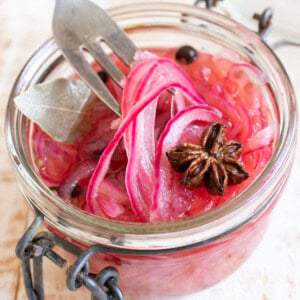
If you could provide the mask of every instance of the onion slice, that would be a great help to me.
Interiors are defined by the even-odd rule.
[[[259,150],[267,146],[270,146],[274,139],[274,130],[273,126],[269,125],[255,134],[256,135],[251,136],[244,147],[244,155],[245,155],[251,152]]]
[[[71,194],[76,185],[81,181],[86,180],[88,180],[93,173],[97,164],[97,160],[85,160],[87,161],[80,162],[71,172],[59,189],[59,196],[65,200],[68,201],[72,200],[71,199]]]
[[[91,178],[88,188],[87,195],[87,200],[88,206],[95,202],[101,192],[101,185],[108,170],[113,153],[119,142],[123,136],[131,127],[134,121],[138,120],[139,124],[146,121],[142,118],[138,119],[138,116],[155,101],[162,92],[168,89],[174,88],[183,93],[190,103],[202,106],[206,106],[202,97],[198,94],[191,81],[181,69],[169,59],[155,58],[151,58],[140,63],[142,64],[136,64],[129,75],[124,90],[122,102],[123,118],[122,122],[114,137],[105,149],[101,156],[94,173]],[[126,85],[131,84],[131,89],[135,88],[134,83],[138,84],[139,80],[130,74],[134,74],[138,77],[145,72],[140,72],[141,68],[146,68],[149,70],[152,68],[157,71],[149,74],[151,74],[151,85],[145,90],[140,90],[136,99],[128,99],[129,93],[125,92],[127,89]],[[141,192],[138,190],[132,190],[132,194],[129,190],[131,209],[143,220],[149,219],[149,209],[142,197],[137,198],[133,195]],[[130,146],[126,151],[134,152],[136,146],[139,139],[132,140]],[[135,171],[136,163],[129,163],[127,167],[127,174]],[[127,189],[132,189],[131,185],[127,183]],[[148,138],[144,135],[143,141]],[[159,67],[153,67],[155,64]],[[152,114],[155,115],[154,109]]]
[[[100,188],[100,192],[97,198],[93,198],[92,201],[87,201],[87,206],[89,211],[99,216],[104,216],[106,215],[112,218],[116,218],[125,212],[129,202],[128,197],[126,192],[120,189],[114,184],[106,180],[102,180]]]
[[[176,185],[180,184],[179,181],[173,181],[172,175],[174,172],[166,156],[166,152],[179,143],[181,135],[182,135],[185,128],[191,123],[195,121],[199,121],[204,122],[203,127],[199,126],[199,130],[203,131],[207,124],[221,119],[221,114],[209,108],[196,106],[190,106],[177,114],[174,118],[169,121],[160,137],[158,144],[155,165],[155,174],[156,182],[153,197],[153,202],[151,207],[150,218],[150,222],[165,221],[170,220],[170,211],[172,211],[174,206],[181,205],[175,201],[180,201],[181,197],[177,193],[176,197],[172,197],[172,185]]]

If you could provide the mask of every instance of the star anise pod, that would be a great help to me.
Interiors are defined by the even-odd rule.
[[[193,189],[199,187],[203,181],[209,193],[214,194],[223,195],[227,184],[230,185],[239,184],[249,177],[249,176],[242,163],[238,159],[243,149],[243,145],[239,142],[233,140],[229,141],[224,141],[224,132],[226,125],[219,123],[211,123],[202,135],[200,145],[196,145],[187,143],[181,144],[175,147],[168,152],[166,154],[171,164],[176,171],[184,173],[180,182],[189,189]]]

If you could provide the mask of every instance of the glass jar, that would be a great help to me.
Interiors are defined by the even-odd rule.
[[[96,217],[83,212],[67,204],[47,188],[34,169],[30,149],[29,136],[33,125],[14,107],[13,98],[32,85],[52,78],[71,75],[73,71],[61,55],[53,39],[44,44],[30,59],[18,77],[10,95],[6,119],[6,131],[7,145],[18,183],[28,204],[35,207],[45,216],[45,224],[55,233],[68,238],[75,243],[84,247],[94,244],[101,244],[113,250],[108,253],[95,255],[91,260],[91,269],[98,272],[102,268],[109,265],[115,266],[120,274],[120,284],[126,297],[143,298],[156,298],[191,293],[209,286],[224,278],[238,268],[252,252],[262,238],[271,212],[286,182],[293,163],[296,138],[297,118],[295,96],[286,72],[274,53],[261,40],[257,35],[232,20],[207,10],[178,4],[156,3],[144,3],[113,8],[110,12],[113,17],[139,47],[177,47],[183,44],[190,44],[197,48],[214,54],[225,48],[231,49],[260,68],[270,79],[269,87],[275,99],[278,118],[278,139],[271,160],[259,177],[245,191],[226,203],[211,211],[202,215],[167,223],[149,224],[125,223]]]

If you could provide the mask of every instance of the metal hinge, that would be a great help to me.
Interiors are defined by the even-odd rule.
[[[22,273],[26,292],[28,299],[33,300],[44,300],[43,258],[46,257],[61,269],[67,265],[67,260],[52,249],[58,247],[77,257],[75,263],[67,269],[67,287],[71,290],[76,290],[84,286],[90,290],[92,300],[124,300],[123,295],[119,287],[119,275],[117,270],[113,267],[106,267],[97,274],[93,274],[89,272],[89,259],[96,254],[103,252],[101,246],[96,245],[90,247],[83,251],[78,247],[60,237],[49,232],[43,232],[37,233],[43,222],[44,217],[40,212],[36,210],[36,217],[17,244],[16,250],[16,254],[21,260]]]
[[[252,18],[258,21],[258,28],[257,32],[261,37],[264,41],[272,30],[272,24],[273,12],[272,8],[268,7],[261,14],[255,13]],[[198,6],[200,4],[204,2],[207,9],[210,9],[217,6],[218,2],[222,1],[224,0],[197,0],[194,2],[194,6]]]

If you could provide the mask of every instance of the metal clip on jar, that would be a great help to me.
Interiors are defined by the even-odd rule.
[[[191,293],[209,286],[219,281],[237,269],[256,247],[261,239],[266,227],[269,216],[288,178],[294,155],[297,125],[295,96],[286,72],[280,62],[259,36],[232,20],[208,10],[179,4],[155,3],[148,4],[144,3],[113,8],[110,12],[120,26],[126,30],[138,47],[164,46],[164,41],[168,40],[168,47],[175,47],[187,43],[214,54],[225,46],[246,57],[262,70],[270,79],[270,87],[275,99],[278,118],[279,138],[270,162],[262,173],[248,189],[231,201],[208,213],[195,217],[162,224],[132,224],[102,219],[86,214],[67,204],[49,190],[34,171],[28,138],[32,125],[16,108],[13,103],[14,97],[32,85],[48,79],[70,74],[70,68],[59,52],[52,38],[38,49],[21,72],[11,92],[6,117],[6,135],[9,152],[19,185],[25,198],[36,214],[36,218],[19,242],[16,252],[22,261],[22,270],[28,299],[44,299],[42,268],[42,262],[44,255],[59,267],[64,267],[69,257],[62,257],[53,250],[54,246],[62,248],[78,259],[67,271],[67,287],[73,291],[85,285],[91,292],[93,299],[123,299],[121,289],[126,297],[144,298],[177,295]],[[42,223],[49,228],[49,232],[36,233]],[[265,31],[267,22],[261,19],[260,26],[261,31]],[[215,5],[216,1],[207,1],[207,5]]]

